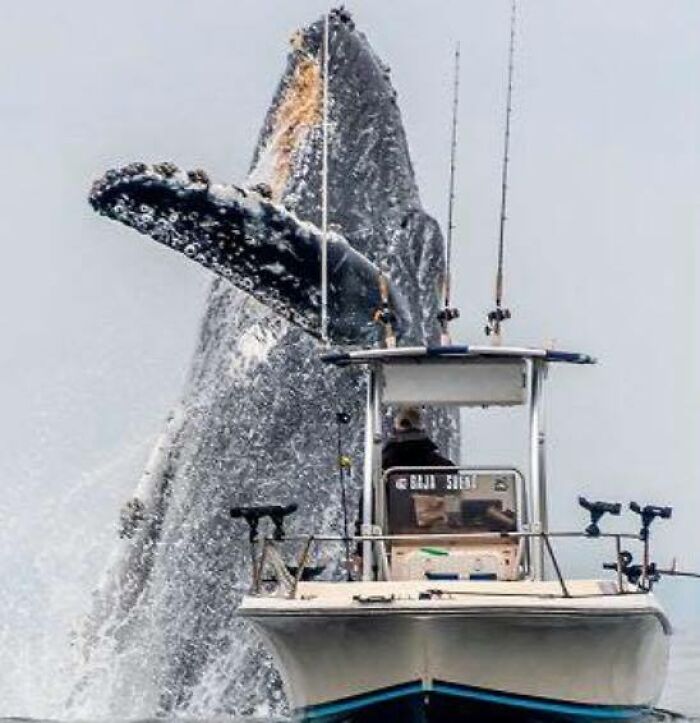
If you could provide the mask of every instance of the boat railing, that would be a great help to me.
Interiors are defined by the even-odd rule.
[[[430,534],[379,534],[346,536],[329,534],[287,535],[282,539],[275,537],[263,537],[252,545],[252,577],[251,594],[263,594],[266,584],[272,583],[277,593],[294,599],[305,576],[317,574],[324,566],[308,566],[312,555],[321,545],[341,544],[347,549],[364,542],[369,542],[377,549],[378,569],[383,580],[391,581],[390,570],[386,560],[386,544],[399,542],[425,544],[513,539],[517,541],[537,538],[541,540],[560,590],[555,593],[532,590],[518,591],[519,596],[568,598],[597,597],[613,595],[645,594],[649,592],[650,587],[644,567],[634,583],[629,574],[629,553],[622,549],[623,541],[641,541],[638,533],[601,533],[595,536],[579,531],[551,531],[547,532],[514,531],[510,532],[485,532]],[[584,539],[588,541],[612,541],[615,551],[615,561],[602,565],[606,569],[614,571],[616,579],[609,589],[598,592],[576,593],[571,590],[551,541],[557,539]],[[512,596],[513,592],[489,591],[480,586],[478,591],[450,591],[450,594],[490,596]],[[280,550],[281,546],[302,546],[292,565],[285,562]],[[345,559],[347,581],[351,580],[350,570],[351,560]],[[273,578],[265,578],[267,568],[272,570]],[[525,576],[521,579],[531,579]]]

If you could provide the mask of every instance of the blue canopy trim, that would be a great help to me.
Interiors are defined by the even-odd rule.
[[[338,350],[329,352],[321,356],[322,361],[339,366],[354,364],[387,363],[398,360],[433,361],[448,358],[460,358],[471,359],[475,358],[514,359],[540,359],[546,362],[581,364],[593,364],[597,361],[591,355],[575,352],[524,347],[501,347],[470,345],[454,345],[450,346],[430,346],[400,347],[388,349],[364,349],[349,351]]]

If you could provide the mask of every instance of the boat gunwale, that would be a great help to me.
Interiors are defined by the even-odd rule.
[[[254,622],[258,619],[313,618],[346,618],[351,619],[383,616],[411,617],[426,618],[456,617],[479,618],[491,617],[500,619],[509,618],[565,619],[570,618],[621,618],[625,619],[651,616],[658,620],[665,635],[670,637],[673,633],[673,627],[662,609],[658,607],[609,609],[592,607],[539,607],[531,605],[495,606],[491,604],[464,606],[399,607],[392,603],[388,604],[374,603],[366,608],[350,607],[335,608],[327,607],[304,608],[278,607],[254,607],[247,605],[235,611],[237,616]]]

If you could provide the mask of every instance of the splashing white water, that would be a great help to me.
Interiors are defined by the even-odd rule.
[[[76,632],[91,603],[91,594],[103,568],[105,559],[117,543],[117,512],[125,497],[131,493],[153,442],[153,438],[145,437],[126,444],[92,471],[72,480],[55,479],[53,487],[42,490],[40,494],[20,496],[21,504],[0,504],[0,548],[5,551],[0,569],[4,582],[0,590],[0,714],[60,718],[80,664]]]

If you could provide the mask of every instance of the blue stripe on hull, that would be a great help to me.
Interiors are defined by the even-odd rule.
[[[457,723],[493,721],[500,723],[561,723],[570,721],[576,723],[601,723],[605,721],[642,721],[649,712],[648,708],[580,704],[504,693],[437,681],[427,690],[419,680],[404,685],[374,691],[367,694],[307,708],[297,712],[297,720],[316,723]]]
[[[409,698],[419,695],[424,691],[421,681],[376,691],[369,694],[341,700],[331,703],[310,707],[300,712],[302,720],[309,721],[325,720],[330,716],[332,720],[336,714],[343,714],[353,711],[372,707],[400,699]]]
[[[441,683],[436,681],[433,687],[434,692],[451,696],[477,700],[484,702],[563,716],[570,716],[577,719],[592,720],[635,720],[647,713],[648,709],[636,707],[606,706],[577,704],[515,695],[473,688],[447,683]]]

